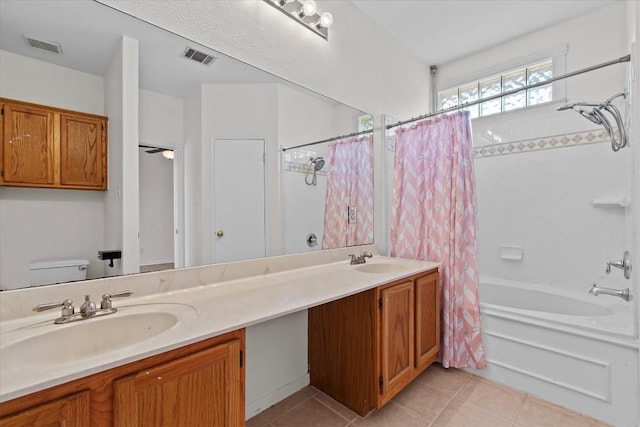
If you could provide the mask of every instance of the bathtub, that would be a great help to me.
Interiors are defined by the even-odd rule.
[[[546,286],[486,277],[480,279],[480,305],[483,342],[488,364],[487,370],[472,370],[475,374],[500,382],[616,426],[638,425],[638,342],[634,326],[633,304],[616,297],[601,295],[597,297],[588,294],[589,285],[579,292]]]

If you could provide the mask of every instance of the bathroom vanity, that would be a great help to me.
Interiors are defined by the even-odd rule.
[[[253,361],[245,356],[245,327],[309,308],[309,361],[312,384],[361,415],[383,405],[435,359],[439,346],[439,292],[437,263],[389,258],[377,255],[365,264],[350,266],[347,255],[351,248],[311,253],[184,269],[13,291],[3,295],[0,352],[0,423],[7,426],[31,424],[45,420],[73,425],[177,425],[179,420],[186,425],[243,425],[245,416],[245,367]],[[117,292],[126,287],[138,290],[132,298],[116,300],[120,310],[112,315],[75,322],[81,328],[68,330],[83,342],[82,335],[92,336],[80,347],[76,339],[67,340],[64,329],[78,326],[52,324],[57,314],[28,314],[29,303],[71,297],[80,302],[79,293]],[[56,352],[56,348],[69,341],[73,343]]]
[[[244,424],[244,369],[242,360],[244,349],[244,330],[239,330],[82,378],[7,402],[0,405],[0,424],[5,426],[58,425],[73,426],[200,425],[223,426],[235,426]]]

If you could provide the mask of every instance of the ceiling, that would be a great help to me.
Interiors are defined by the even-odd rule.
[[[476,52],[572,18],[579,16],[621,0],[426,0],[350,0],[385,31],[406,47],[427,65],[440,65]]]
[[[0,49],[97,75],[104,75],[123,33],[139,41],[139,80],[142,88],[183,98],[197,85],[204,83],[264,83],[273,82],[288,83],[268,73],[93,1],[63,0],[0,0]],[[444,63],[519,36],[621,0],[469,0],[350,0],[359,8],[428,65]],[[64,54],[59,55],[27,46],[24,35],[43,40],[60,42]],[[188,45],[217,58],[211,65],[206,66],[181,58]],[[447,39],[442,43],[444,33]]]
[[[141,88],[182,98],[201,83],[250,83],[287,82],[263,71],[103,5],[94,1],[64,0],[0,0],[0,49],[54,64],[96,75],[104,75],[123,34],[139,41],[139,79]],[[214,62],[207,66],[182,58],[187,45],[217,58]],[[37,39],[61,44],[63,54],[56,54],[27,45],[24,35]]]

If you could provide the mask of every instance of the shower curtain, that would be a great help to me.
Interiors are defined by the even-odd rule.
[[[476,200],[469,116],[467,112],[460,112],[419,123],[409,128],[402,128],[397,131],[392,210],[391,237],[391,256],[441,262],[441,310],[442,314],[441,361],[444,367],[460,367],[485,368],[486,364],[481,338],[478,290],[479,285],[476,213]]]
[[[372,135],[329,144],[327,188],[326,192],[324,226],[322,249],[328,249],[365,244],[373,242],[373,162]]]

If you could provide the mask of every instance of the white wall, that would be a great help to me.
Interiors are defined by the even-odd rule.
[[[266,174],[265,185],[267,237],[267,256],[280,254],[281,243],[280,204],[280,191],[278,183],[278,127],[277,94],[278,86],[274,84],[263,84],[233,85],[202,85],[202,126],[200,159],[201,177],[201,235],[204,236],[201,245],[202,260],[206,263],[214,262],[214,257],[211,236],[213,236],[212,212],[213,202],[213,172],[212,167],[214,139],[264,139],[266,150]]]
[[[201,231],[201,164],[200,160],[202,148],[202,93],[199,89],[185,99],[184,108],[184,147],[185,169],[184,177],[185,219],[185,266],[201,265],[203,261],[201,248],[203,237]]]
[[[0,187],[0,288],[10,289],[29,285],[29,263],[38,260],[74,258],[89,259],[88,278],[94,278],[103,276],[103,262],[96,259],[97,251],[104,247],[104,205],[105,193],[92,191]],[[102,77],[76,71],[0,50],[0,97],[8,98],[71,110],[96,114],[104,114],[104,86]]]
[[[139,203],[140,209],[140,260],[141,266],[174,262],[174,244],[173,173],[173,161],[167,159],[160,153],[146,153],[146,148],[141,148],[139,153],[140,167],[140,179],[139,183],[140,197]]]
[[[146,265],[170,262],[174,262],[174,161],[165,159],[161,153],[148,154],[144,148],[139,151],[140,169],[140,259],[141,265]],[[140,144],[165,147],[184,147],[184,100],[146,90],[139,91]]]
[[[103,77],[74,70],[34,59],[0,49],[0,96],[13,99],[93,114],[104,115],[104,82]]]
[[[625,238],[630,231],[625,225],[625,208],[594,207],[591,200],[609,197],[631,197],[629,186],[630,149],[613,153],[608,142],[595,144],[475,158],[479,216],[480,274],[576,289],[585,292],[594,282],[615,287],[624,287],[618,271],[603,279],[606,261],[620,258],[626,247]],[[511,61],[530,53],[550,49],[562,44],[567,44],[567,72],[623,56],[627,51],[624,3],[620,3],[476,54],[440,67],[439,83],[444,87],[453,82],[465,82],[465,76],[481,73],[487,66]],[[555,136],[559,146],[563,137],[574,138],[574,132],[583,132],[579,136],[586,137],[591,129],[596,133],[602,129],[571,111],[554,111],[565,102],[561,100],[553,105],[518,111],[473,120],[474,142],[476,147],[491,144],[486,135],[499,136],[503,144],[513,141],[535,142]],[[623,90],[626,85],[626,65],[617,65],[567,80],[566,87],[569,102],[603,100]],[[502,245],[523,247],[524,255],[522,261],[500,259],[499,252]],[[616,104],[624,108],[624,100]]]
[[[107,194],[105,206],[105,249],[118,249],[122,251],[122,260],[116,260],[113,268],[106,267],[106,275],[131,274],[139,271],[139,229],[138,182],[139,178],[138,143],[138,93],[138,42],[124,35],[105,73],[105,107],[109,120],[109,190]]]

